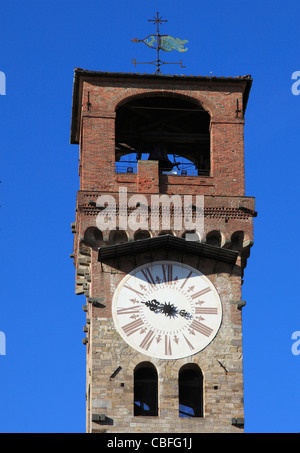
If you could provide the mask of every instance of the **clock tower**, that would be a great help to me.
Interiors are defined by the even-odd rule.
[[[253,241],[254,198],[245,196],[244,171],[244,117],[252,81],[251,76],[229,77],[175,76],[92,71],[75,68],[70,143],[79,145],[79,171],[80,185],[77,196],[75,221],[71,224],[74,235],[73,259],[76,271],[75,293],[84,297],[86,365],[86,429],[88,433],[167,433],[244,432],[243,385],[242,310],[244,303],[241,293],[244,271]]]

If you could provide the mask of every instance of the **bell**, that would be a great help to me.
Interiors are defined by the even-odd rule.
[[[174,165],[171,162],[168,157],[166,147],[160,144],[156,144],[150,152],[150,154],[148,160],[152,160],[159,161],[159,169],[168,171],[172,170]]]

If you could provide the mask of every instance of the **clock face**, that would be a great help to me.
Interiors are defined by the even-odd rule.
[[[116,328],[125,341],[136,350],[149,356],[164,359],[176,359],[190,356],[204,349],[213,339],[217,333],[221,324],[222,316],[222,307],[220,299],[214,286],[201,272],[187,265],[171,261],[157,261],[137,268],[127,275],[120,283],[113,297],[112,312]]]

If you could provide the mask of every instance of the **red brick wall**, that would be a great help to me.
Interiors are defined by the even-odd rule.
[[[163,81],[153,80],[150,86],[148,80],[110,80],[96,80],[93,84],[89,81],[83,83],[82,123],[81,134],[81,190],[106,190],[117,191],[119,185],[123,183],[122,176],[114,173],[115,157],[114,153],[115,131],[114,125],[116,110],[119,104],[136,96],[152,93],[157,94],[175,93],[198,101],[211,115],[211,177],[191,177],[169,176],[165,185],[165,193],[195,193],[221,195],[244,195],[244,150],[243,138],[244,118],[236,116],[236,100],[242,107],[242,96],[241,87],[227,82],[224,86],[210,88],[209,83],[184,82],[180,84],[175,80]],[[133,175],[128,182],[134,192],[141,183],[141,175]],[[87,108],[88,94],[91,105]]]

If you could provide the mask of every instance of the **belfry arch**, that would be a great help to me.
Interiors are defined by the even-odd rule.
[[[136,173],[137,160],[158,160],[160,173],[170,172],[183,176],[193,175],[210,176],[210,114],[204,109],[200,103],[184,96],[177,96],[173,94],[140,95],[122,103],[116,110],[115,135],[115,146],[116,172]]]

